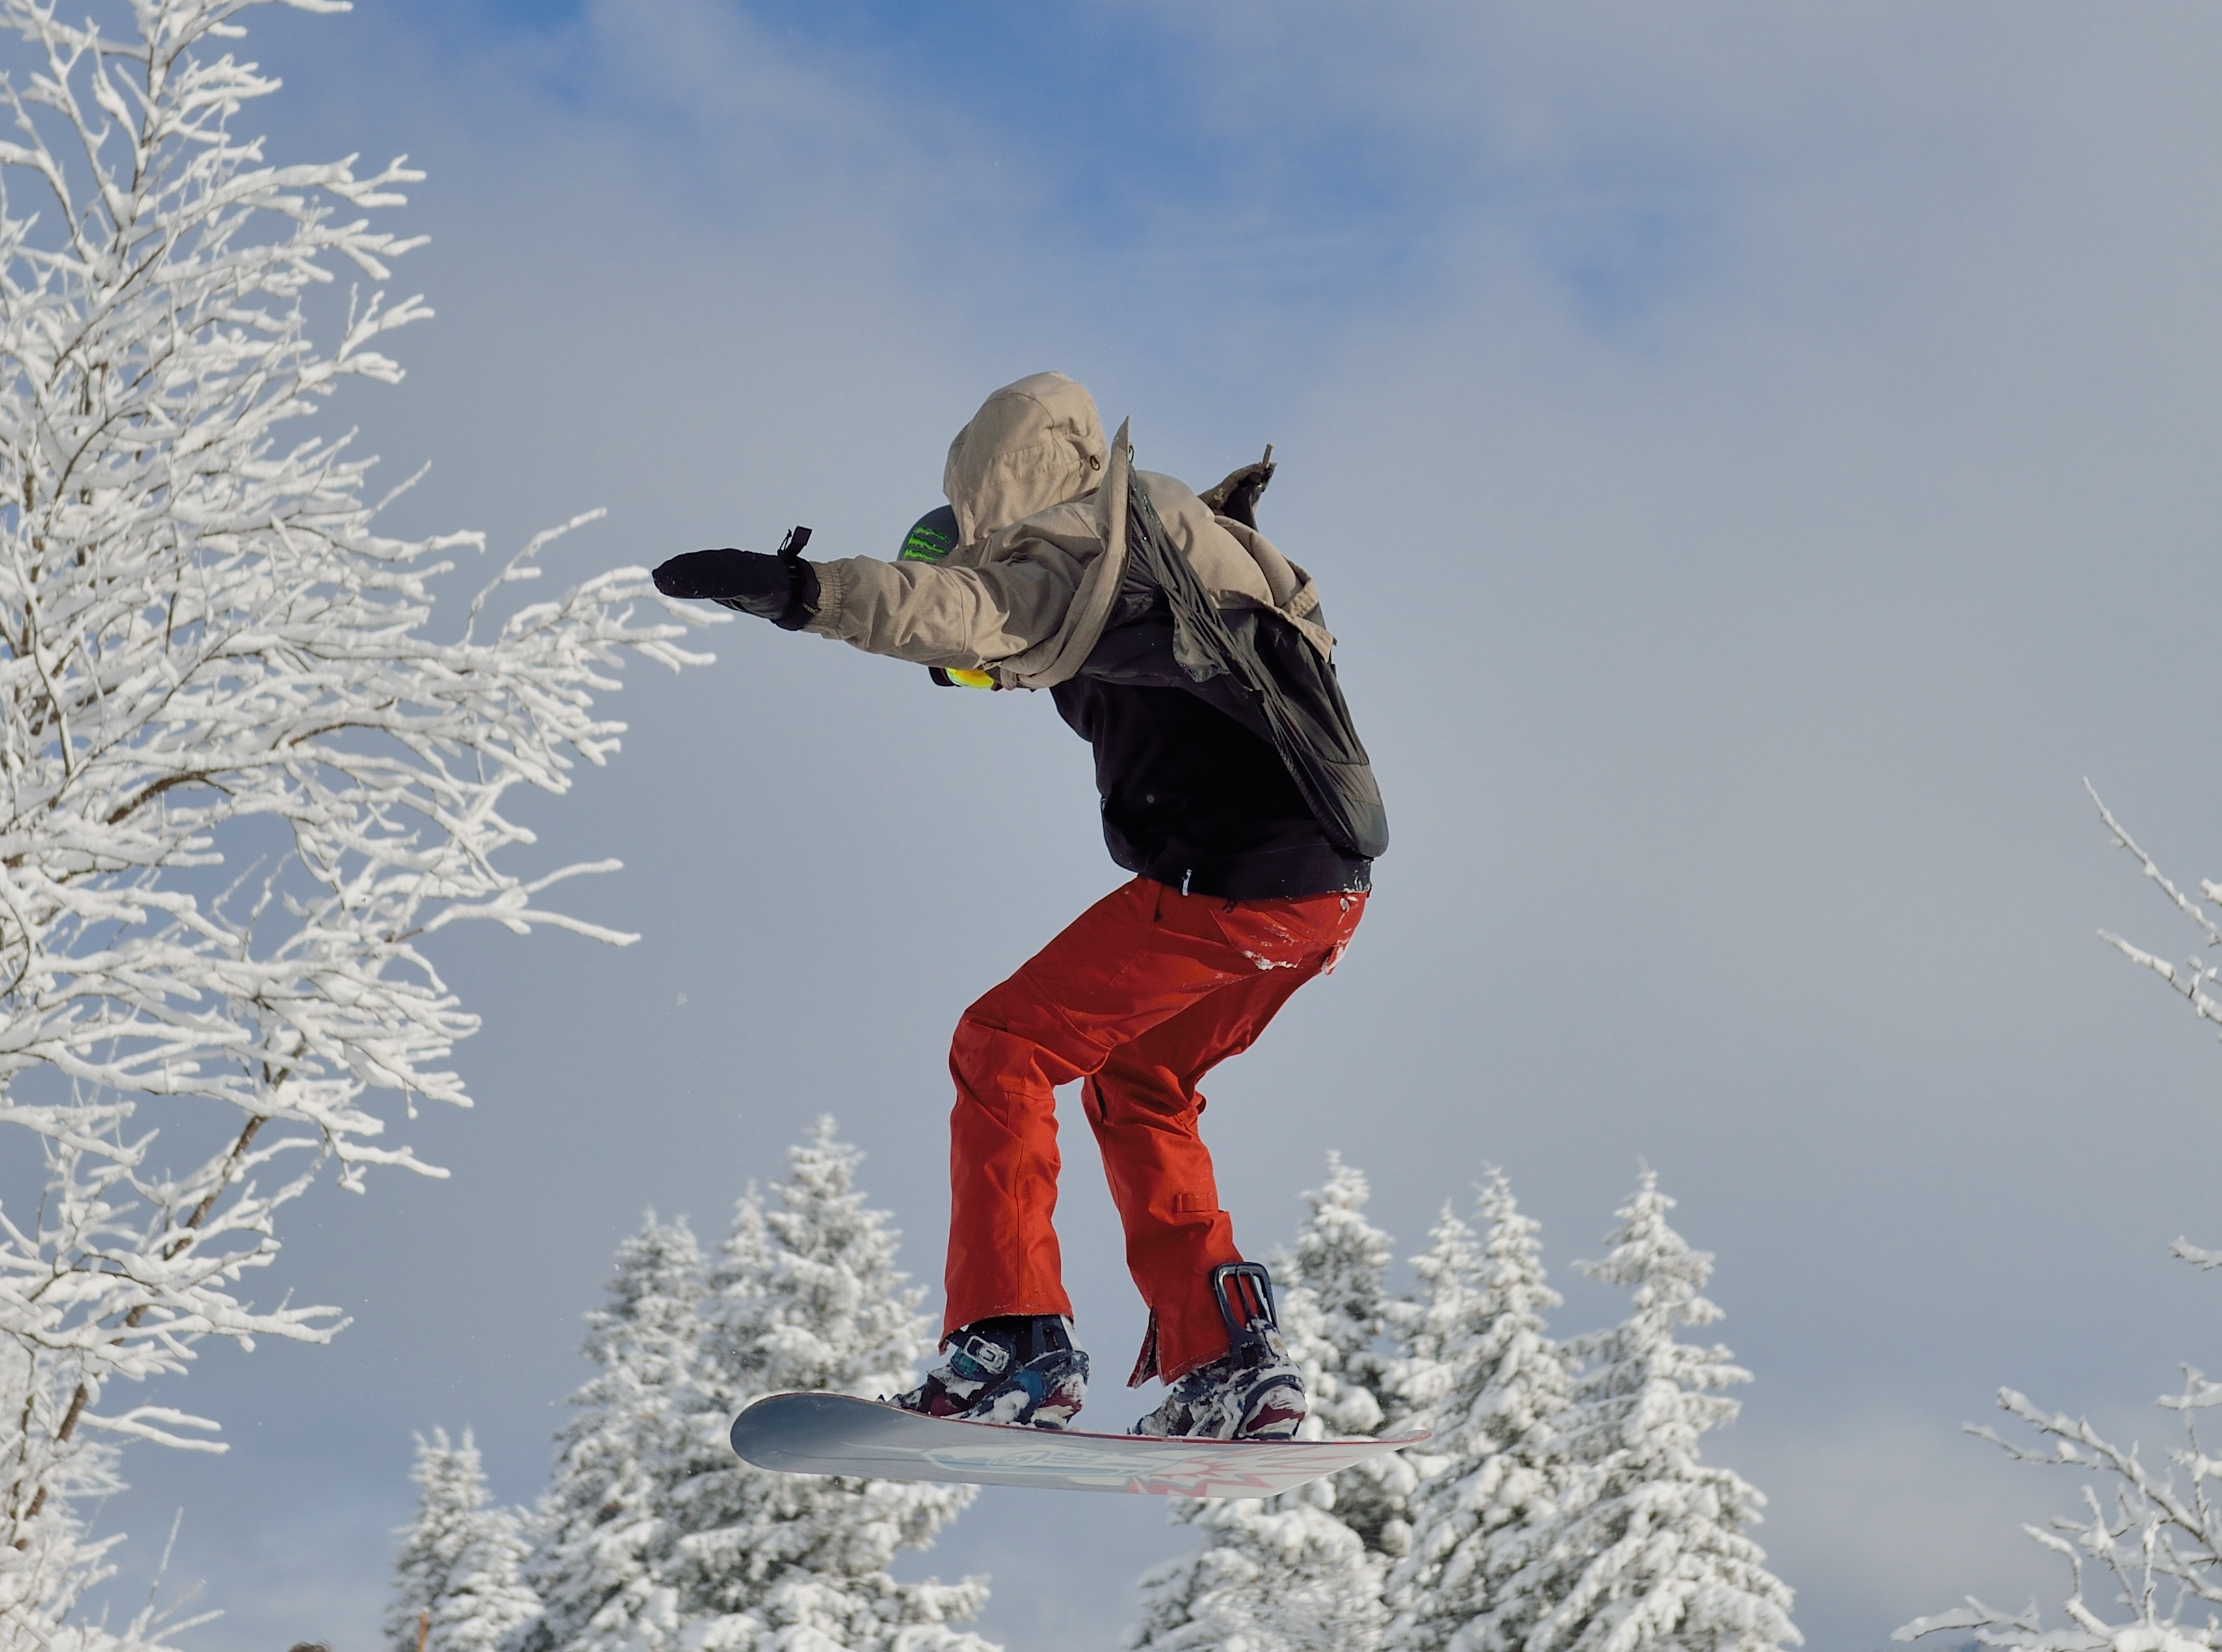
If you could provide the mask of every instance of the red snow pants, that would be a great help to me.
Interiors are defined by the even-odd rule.
[[[1211,1269],[1240,1258],[1229,1216],[1220,1209],[1210,1155],[1198,1133],[1202,1074],[1248,1047],[1296,989],[1337,961],[1363,913],[1364,893],[1240,901],[1197,895],[1139,877],[1093,905],[1009,979],[971,1005],[959,1023],[950,1059],[957,1096],[951,1117],[951,1215],[945,1335],[980,1319],[1003,1315],[1071,1315],[1052,1221],[1060,1165],[1053,1089],[1084,1079],[1083,1100],[1124,1230],[1129,1270],[1152,1316],[1135,1382],[1157,1374],[1170,1382],[1227,1351],[1228,1336],[1208,1286]]]

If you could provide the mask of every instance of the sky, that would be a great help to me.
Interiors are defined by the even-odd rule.
[[[1203,485],[1275,444],[1265,529],[1318,579],[1395,836],[1350,956],[1208,1086],[1221,1189],[1246,1248],[1287,1240],[1331,1148],[1365,1170],[1402,1255],[1494,1163],[1540,1220],[1566,1333],[1610,1322],[1620,1305],[1577,1274],[1648,1164],[1717,1267],[1719,1334],[1754,1375],[1741,1421],[1706,1443],[1770,1499],[1762,1542],[1816,1652],[1864,1652],[1966,1594],[2056,1611],[2066,1583],[2019,1528],[2072,1510],[2076,1486],[1963,1436],[2002,1385],[2157,1442],[2151,1399],[2218,1355],[2213,1281],[2167,1256],[2173,1238],[2222,1245],[2213,1032],[2096,937],[2103,927],[2177,956],[2196,942],[2100,826],[2084,779],[2181,880],[2222,873],[2209,710],[2222,282],[2212,8],[1570,3],[747,3],[745,0],[367,0],[340,18],[260,10],[240,47],[287,82],[249,114],[278,160],[406,153],[430,174],[390,223],[431,236],[395,273],[438,315],[392,342],[407,379],[344,391],[329,420],[421,485],[392,510],[394,532],[485,529],[496,552],[590,506],[610,513],[550,554],[560,579],[812,526],[824,554],[888,554],[938,494],[945,443],[994,386],[1051,366],[1084,381],[1147,466]],[[1087,753],[1039,698],[935,693],[917,670],[744,622],[712,633],[713,666],[627,673],[623,755],[525,812],[541,835],[518,871],[615,855],[625,872],[574,885],[573,910],[644,936],[621,952],[562,934],[455,936],[437,960],[485,1029],[460,1054],[478,1105],[405,1126],[444,1182],[392,1174],[296,1205],[267,1288],[352,1317],[330,1348],[215,1349],[165,1398],[224,1423],[225,1457],[137,1452],[104,1527],[130,1532],[121,1588],[141,1593],[175,1511],[185,1511],[168,1579],[227,1611],[195,1648],[373,1647],[415,1430],[474,1429],[499,1499],[532,1499],[615,1246],[650,1207],[721,1236],[736,1196],[830,1111],[938,1298],[949,1030],[961,1010],[1120,878],[1097,837]],[[1190,1542],[1150,1500],[990,1492],[906,1575],[990,1574],[986,1632],[1014,1647],[1114,1648],[1140,1571]],[[1103,1426],[1146,1408],[1116,1386],[1142,1327],[1091,1154],[1071,1154],[1060,1225]]]

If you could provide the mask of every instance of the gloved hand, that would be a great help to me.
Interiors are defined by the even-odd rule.
[[[1254,529],[1257,526],[1255,513],[1257,504],[1275,472],[1271,445],[1267,444],[1263,460],[1230,472],[1221,483],[1199,497],[1217,515],[1225,516]]]
[[[731,548],[706,549],[675,557],[657,566],[651,575],[659,592],[681,598],[706,598],[729,608],[764,618],[786,629],[801,629],[816,612],[819,588],[814,566],[798,554],[811,535],[808,528],[798,527],[790,532],[775,555]]]

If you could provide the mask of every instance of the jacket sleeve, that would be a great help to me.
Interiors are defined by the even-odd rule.
[[[1058,631],[1077,585],[1080,568],[1056,548],[1044,545],[983,566],[953,566],[854,558],[816,564],[819,589],[818,612],[805,629],[873,653],[929,666],[979,670],[1021,653]]]

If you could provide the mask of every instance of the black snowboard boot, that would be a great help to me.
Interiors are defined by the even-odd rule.
[[[1089,1367],[1087,1353],[1072,1346],[1063,1319],[1053,1316],[1011,1316],[975,1322],[949,1337],[942,1362],[928,1373],[921,1386],[896,1397],[891,1403],[921,1415],[965,1421],[1063,1430],[1083,1404]]]
[[[1290,1358],[1277,1328],[1270,1278],[1264,1266],[1239,1262],[1214,1269],[1210,1283],[1231,1334],[1229,1353],[1174,1381],[1164,1403],[1130,1429],[1135,1436],[1233,1439],[1292,1439],[1308,1412],[1302,1375]]]

